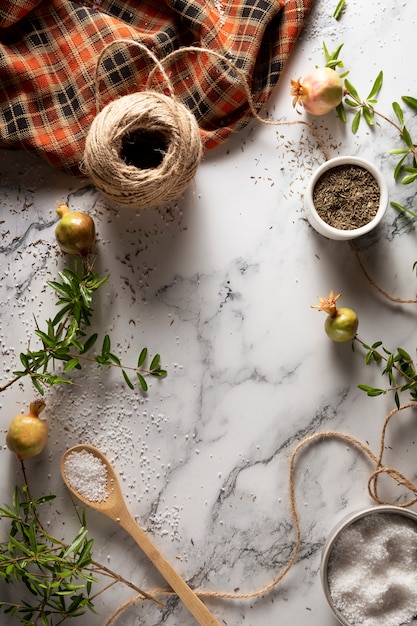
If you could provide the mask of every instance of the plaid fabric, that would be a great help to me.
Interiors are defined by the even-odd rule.
[[[42,0],[6,0],[0,8],[0,27],[6,28],[23,18],[30,11],[39,4]]]
[[[56,167],[76,176],[83,176],[79,169],[87,132],[96,113],[94,72],[100,52],[115,39],[135,39],[148,47],[161,61],[171,52],[191,45],[216,51],[231,61],[244,72],[253,94],[254,101],[259,108],[267,101],[297,38],[313,0],[166,0],[1,0],[0,19],[0,147],[24,149],[34,152]],[[213,149],[247,124],[251,117],[243,87],[224,61],[203,52],[180,54],[166,69],[178,98],[191,110],[198,120],[205,150]],[[114,98],[139,90],[145,85],[153,63],[136,47],[122,43],[111,47],[100,64],[99,92],[102,106]]]

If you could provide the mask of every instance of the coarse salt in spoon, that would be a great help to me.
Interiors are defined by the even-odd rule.
[[[217,620],[191,588],[187,584],[159,551],[144,532],[138,525],[130,513],[124,500],[115,470],[102,452],[93,446],[82,444],[68,449],[61,458],[60,468],[62,477],[69,490],[86,505],[102,513],[122,526],[136,542],[189,610],[201,626],[221,626]]]

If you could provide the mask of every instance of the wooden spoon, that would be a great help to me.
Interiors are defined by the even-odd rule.
[[[102,513],[122,526],[137,543],[150,560],[180,598],[201,626],[221,626],[217,620],[200,599],[175,570],[154,545],[144,532],[138,525],[130,513],[124,500],[115,470],[102,452],[93,446],[83,444],[72,447],[65,452],[61,459],[60,467],[61,475],[67,487],[77,498],[90,507]],[[70,483],[65,472],[65,460],[72,452],[89,452],[102,461],[107,470],[107,498],[102,501],[90,501],[77,491]]]

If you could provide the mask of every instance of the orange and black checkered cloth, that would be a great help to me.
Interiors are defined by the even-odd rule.
[[[89,127],[96,113],[96,98],[95,70],[100,52],[116,39],[133,39],[145,45],[162,61],[170,53],[180,48],[195,46],[215,51],[228,59],[246,75],[257,109],[267,101],[299,34],[313,0],[0,0],[0,148],[17,148],[34,152],[54,166],[76,176],[83,176],[79,168]],[[224,142],[232,132],[242,129],[251,118],[244,87],[226,71],[222,60],[204,52],[178,56],[166,70],[177,96],[193,113],[198,121],[204,146],[207,151]],[[103,105],[115,98],[142,89],[151,69],[150,61],[137,46],[119,45],[111,47],[100,65],[99,92]]]

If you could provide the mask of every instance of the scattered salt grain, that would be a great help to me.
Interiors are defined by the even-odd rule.
[[[398,626],[411,623],[417,614],[417,523],[407,516],[389,512],[375,512],[360,518],[342,530],[331,550],[328,565],[328,578],[330,594],[335,606],[346,619],[354,626]]]
[[[107,499],[108,495],[107,484],[107,470],[105,464],[96,456],[86,450],[82,450],[78,452],[74,451],[66,456],[64,464],[64,470],[66,478],[73,489],[87,500],[93,502],[101,502]]]

